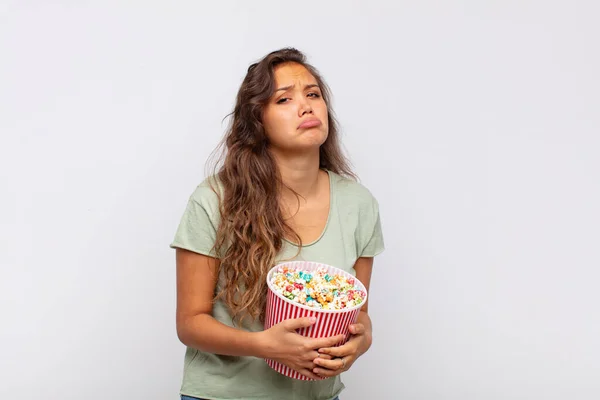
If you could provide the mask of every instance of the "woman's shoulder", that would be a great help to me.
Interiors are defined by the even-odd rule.
[[[223,192],[221,183],[216,175],[212,175],[203,179],[195,188],[190,196],[190,200],[194,201],[205,208],[213,211],[218,209],[220,199]]]
[[[334,184],[335,192],[334,194],[338,200],[349,205],[354,205],[360,208],[367,207],[377,207],[378,201],[369,188],[357,180],[352,179],[330,171]]]

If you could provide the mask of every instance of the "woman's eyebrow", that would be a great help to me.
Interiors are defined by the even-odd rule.
[[[286,91],[294,87],[294,85],[289,85],[291,86],[282,87],[276,90],[275,92],[284,91]],[[308,84],[305,86],[305,90],[308,89],[315,87],[319,87],[319,85],[317,84]]]

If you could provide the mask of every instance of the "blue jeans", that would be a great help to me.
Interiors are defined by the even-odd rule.
[[[202,399],[201,399],[184,395],[181,395],[181,400],[204,400]],[[332,399],[335,400],[339,400],[339,397],[334,398],[336,399]]]

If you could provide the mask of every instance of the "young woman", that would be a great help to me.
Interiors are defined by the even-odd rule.
[[[263,326],[267,289],[265,273],[278,262],[294,259],[322,262],[352,272],[368,289],[374,258],[384,247],[377,201],[365,187],[357,182],[340,147],[338,130],[332,110],[328,88],[316,69],[307,63],[303,54],[297,50],[286,48],[271,53],[250,67],[238,93],[232,119],[224,140],[224,159],[217,172],[200,184],[191,195],[171,247],[176,248],[177,280],[177,331],[179,339],[187,346],[181,391],[182,399],[257,399],[266,400],[299,399],[334,400],[344,388],[339,375],[350,368],[358,358],[368,350],[373,340],[367,301],[359,313],[358,322],[350,327],[351,338],[345,345],[334,347],[343,337],[312,339],[297,334],[296,329],[308,326],[315,322],[307,318],[287,320],[267,330]],[[309,382],[291,379],[276,372],[267,365],[265,358],[274,359],[313,379]]]

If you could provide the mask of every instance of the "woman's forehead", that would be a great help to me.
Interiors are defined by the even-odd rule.
[[[275,68],[275,82],[277,87],[294,85],[298,83],[307,84],[317,83],[315,77],[309,72],[307,68],[300,64],[294,63],[286,63],[280,65]]]

